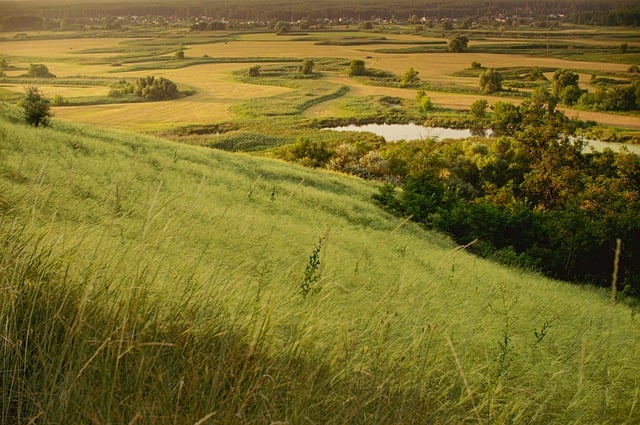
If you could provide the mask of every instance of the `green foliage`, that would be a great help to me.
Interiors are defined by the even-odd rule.
[[[320,255],[325,239],[321,238],[314,247],[312,254],[310,255],[304,271],[303,278],[299,286],[299,291],[302,297],[305,298],[310,294],[319,293],[320,288],[316,286],[321,277],[320,266]]]
[[[148,77],[139,78],[136,82],[136,86],[133,92],[136,96],[142,97],[146,99],[155,101],[160,100],[174,99],[179,97],[180,93],[175,83],[170,80],[163,77],[157,78],[153,76],[146,76]]]
[[[407,172],[401,192],[383,188],[376,200],[401,216],[411,215],[418,221],[450,234],[462,245],[478,239],[471,249],[479,254],[529,268],[533,267],[557,278],[579,282],[585,281],[603,286],[610,285],[611,261],[593,262],[593,258],[611,258],[611,245],[621,236],[629,256],[623,272],[627,284],[640,294],[640,280],[634,277],[639,271],[630,258],[640,250],[640,222],[630,218],[640,216],[640,172],[640,157],[627,152],[615,153],[611,151],[584,153],[582,141],[569,138],[575,131],[575,124],[556,109],[556,100],[547,90],[538,90],[519,106],[496,101],[490,125],[495,134],[502,137],[482,144],[444,143],[433,147],[426,158],[421,155],[408,156]],[[478,103],[477,112],[479,117],[486,106]],[[424,182],[425,175],[432,179]]]
[[[302,137],[297,139],[295,143],[289,148],[289,153],[295,161],[298,161],[307,166],[314,167],[321,167],[325,165],[330,158],[332,154],[324,141],[311,140],[310,138]]]
[[[491,117],[490,126],[491,129],[496,136],[503,136],[501,135],[513,136],[518,128],[522,119],[519,112],[519,108],[511,103],[499,101],[493,104],[492,107],[493,113]]]
[[[426,116],[434,107],[431,98],[427,95],[425,91],[421,89],[417,92],[416,99],[420,111],[423,116]]]
[[[315,64],[313,60],[308,58],[304,58],[303,62],[298,68],[298,72],[299,72],[304,75],[312,75]]]
[[[25,122],[35,127],[44,126],[48,126],[52,115],[50,111],[50,103],[49,99],[42,95],[37,87],[31,86],[26,89],[26,95],[20,100],[18,104],[22,109]]]
[[[450,52],[459,53],[464,51],[467,47],[469,41],[468,37],[463,35],[457,34],[449,40],[448,45],[448,49]],[[473,68],[473,63],[472,66]]]
[[[472,61],[471,64],[471,68],[476,69],[480,69],[482,68],[482,64],[481,63],[476,61]]]
[[[483,135],[485,131],[486,126],[488,122],[487,117],[488,101],[485,99],[480,99],[473,102],[470,107],[470,113],[472,122],[471,129],[473,133],[479,135]]]
[[[591,109],[601,111],[631,111],[640,109],[640,82],[635,82],[634,84],[609,88],[600,84],[593,93],[581,91],[577,103]]]
[[[579,98],[582,93],[578,85],[579,75],[570,71],[563,69],[559,69],[554,72],[552,79],[553,89],[553,95],[557,97],[563,104],[570,105],[574,104]]]
[[[43,64],[30,64],[29,69],[26,75],[31,78],[55,78],[55,75],[49,72],[49,70],[47,66]]]
[[[371,21],[365,20],[366,21],[362,21],[358,26],[358,29],[363,30],[369,30],[373,29],[373,24]]]
[[[410,67],[403,75],[400,82],[400,87],[414,87],[419,85],[420,81],[419,72],[412,67]]]
[[[441,27],[442,25],[442,29],[446,30],[444,31],[449,31],[453,30],[453,24],[450,20],[446,19],[442,22]]]
[[[183,60],[185,59],[185,55],[184,50],[178,50],[174,55],[174,59],[179,60]]]
[[[68,104],[67,100],[61,95],[60,94],[56,94],[53,99],[53,100],[52,104],[55,106],[60,106]]]
[[[9,65],[7,59],[3,57],[4,58],[0,58],[0,70],[4,70],[8,69]]]
[[[536,67],[533,67],[528,73],[527,78],[531,81],[546,81],[547,79],[540,68]]]
[[[479,76],[479,83],[481,91],[486,94],[496,92],[502,90],[502,85],[503,77],[499,72],[494,69],[488,69],[488,70],[481,72]]]
[[[362,60],[352,60],[350,64],[350,68],[349,75],[352,76],[362,76],[367,75],[367,71],[365,67],[365,62]]]

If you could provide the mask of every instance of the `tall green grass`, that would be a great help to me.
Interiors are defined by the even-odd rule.
[[[443,237],[385,214],[369,202],[375,187],[354,178],[310,170],[281,162],[171,143],[163,140],[55,122],[53,128],[30,129],[18,122],[16,114],[4,108],[0,136],[0,288],[1,423],[379,423],[584,423],[636,424],[640,391],[640,331],[634,311],[623,305],[611,306],[605,293],[548,280],[524,271],[504,268],[473,257]],[[304,283],[311,285],[306,297],[300,294]]]

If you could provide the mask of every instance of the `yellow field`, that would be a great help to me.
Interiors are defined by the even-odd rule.
[[[45,63],[58,78],[72,78],[78,76],[117,78],[128,78],[148,75],[165,76],[180,85],[193,87],[197,94],[176,101],[139,104],[62,107],[56,108],[55,113],[58,118],[99,125],[144,131],[188,124],[207,124],[235,119],[230,107],[248,99],[273,96],[290,91],[282,87],[242,84],[232,79],[231,72],[248,68],[250,64],[228,63],[202,65],[173,70],[163,69],[134,72],[125,72],[108,64],[88,65],[81,63],[90,59],[103,59],[117,54],[107,53],[77,54],[80,50],[115,47],[124,42],[124,38],[90,38],[80,39],[29,41],[16,40],[0,42],[0,56],[7,57],[10,63],[20,69],[7,71],[8,76],[22,75],[31,63]],[[251,58],[267,57],[282,58],[324,58],[363,59],[368,68],[379,69],[401,75],[411,66],[417,70],[421,79],[432,84],[453,84],[477,88],[477,79],[457,77],[451,74],[469,67],[473,60],[488,68],[510,66],[563,68],[623,72],[628,68],[627,64],[582,62],[551,58],[516,55],[453,53],[405,54],[382,54],[374,51],[383,47],[406,48],[412,44],[391,45],[371,44],[352,46],[320,46],[311,41],[294,41],[294,36],[281,37],[268,34],[240,35],[237,40],[224,43],[185,45],[187,58],[208,56],[214,58],[238,57]],[[325,72],[325,81],[351,87],[348,96],[386,95],[411,99],[415,98],[415,90],[364,85],[347,77],[345,73]],[[51,97],[57,94],[67,97],[106,95],[108,87],[63,87],[49,84],[40,86],[44,93]],[[436,106],[455,109],[466,109],[480,96],[434,92],[429,94]],[[609,114],[580,112],[580,117],[592,119],[604,124],[640,127],[636,119]],[[305,112],[305,116],[331,116],[340,100],[331,100],[315,106]],[[386,40],[423,42],[430,39],[407,34],[387,35]],[[24,92],[24,85],[13,85],[4,87],[17,92]],[[321,37],[328,39],[340,37],[340,33],[322,33]],[[361,37],[378,37],[382,34],[355,34]],[[482,96],[492,102],[509,99]],[[586,84],[589,76],[582,74],[581,83]],[[498,42],[504,39],[489,39],[484,42]]]

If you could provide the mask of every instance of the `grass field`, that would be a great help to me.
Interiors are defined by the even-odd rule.
[[[234,111],[242,110],[237,106],[254,98],[256,105],[289,104],[292,98],[304,96],[307,92],[293,89],[283,80],[270,85],[232,77],[255,63],[264,67],[278,66],[277,61],[313,58],[317,63],[316,70],[327,87],[327,92],[337,93],[342,86],[347,87],[344,100],[331,96],[306,103],[305,107],[292,110],[291,127],[302,117],[339,117],[345,112],[338,106],[346,99],[347,103],[371,96],[395,96],[411,101],[415,98],[415,90],[367,84],[347,77],[348,65],[352,59],[363,59],[368,68],[382,70],[399,78],[410,66],[415,68],[437,107],[465,110],[479,97],[477,77],[467,77],[456,74],[469,67],[472,61],[480,62],[484,68],[508,69],[512,67],[557,69],[564,68],[580,73],[584,88],[591,75],[625,75],[635,52],[622,58],[614,51],[622,39],[632,47],[640,43],[629,37],[631,30],[604,34],[599,29],[571,28],[551,35],[553,45],[566,45],[573,40],[580,45],[606,48],[611,60],[602,55],[594,61],[581,60],[571,52],[577,49],[566,48],[545,56],[544,44],[549,42],[542,31],[510,30],[499,37],[471,33],[470,53],[446,53],[446,47],[435,43],[446,41],[442,33],[407,34],[381,29],[377,32],[320,32],[307,35],[241,34],[218,32],[195,34],[184,32],[158,33],[156,37],[114,37],[113,32],[102,38],[76,38],[60,39],[61,34],[38,34],[36,38],[12,39],[9,35],[0,41],[0,56],[5,57],[12,66],[6,73],[9,79],[2,88],[18,93],[23,91],[24,83],[12,84],[10,80],[24,74],[30,63],[45,63],[58,78],[102,77],[106,79],[133,78],[152,74],[169,78],[181,85],[192,87],[197,91],[194,96],[167,104],[103,105],[55,108],[60,119],[131,130],[152,132],[190,125],[208,125],[241,119]],[[582,112],[578,114],[606,125],[638,128],[637,116]],[[57,88],[44,83],[45,92],[71,97],[90,97],[105,93],[108,87]],[[518,45],[538,46],[526,54],[505,54]],[[184,49],[185,57],[183,62],[172,59],[173,52]],[[436,53],[411,53],[412,49],[435,49]],[[245,121],[240,124],[252,132],[250,123]],[[486,53],[489,46],[500,53]],[[501,96],[489,101],[506,100]],[[589,56],[580,49],[583,58]]]
[[[285,423],[368,424],[414,423],[635,424],[638,418],[640,333],[637,312],[623,304],[611,306],[607,293],[549,280],[528,272],[502,267],[471,256],[442,236],[386,214],[370,201],[376,185],[355,178],[307,169],[277,161],[177,144],[165,140],[55,121],[53,128],[31,129],[17,122],[16,112],[3,105],[0,132],[0,322],[3,328],[0,421],[7,423]]]

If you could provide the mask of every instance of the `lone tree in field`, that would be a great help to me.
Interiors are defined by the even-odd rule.
[[[40,93],[37,87],[32,86],[27,88],[24,98],[19,102],[19,106],[23,109],[24,118],[27,123],[35,127],[42,126],[48,126],[52,115],[50,111],[50,101]]]
[[[363,76],[367,74],[367,72],[365,66],[365,62],[362,60],[352,60],[350,64],[350,68],[349,75],[352,76]]]
[[[560,100],[560,102],[566,105],[574,105],[583,93],[579,86],[579,74],[563,69],[559,69],[554,72],[552,79],[553,89],[553,95]]]
[[[27,76],[31,78],[55,78],[56,76],[50,72],[46,65],[42,64],[31,64],[27,73]]]
[[[467,48],[469,40],[466,36],[457,34],[449,40],[448,46],[448,50],[451,52],[458,53],[462,52]]]
[[[418,86],[420,82],[420,79],[418,75],[420,73],[412,67],[405,72],[400,82],[400,87],[411,87]]]
[[[419,89],[417,93],[416,98],[417,104],[418,102],[418,107],[422,115],[426,116],[434,107],[433,103],[431,99],[423,89]]]
[[[304,59],[303,63],[298,67],[298,71],[304,75],[309,75],[313,73],[313,69],[315,65],[314,61],[311,59]]]
[[[490,93],[502,90],[502,78],[501,74],[493,69],[489,69],[480,73],[479,80],[479,84],[481,89],[483,93]]]

